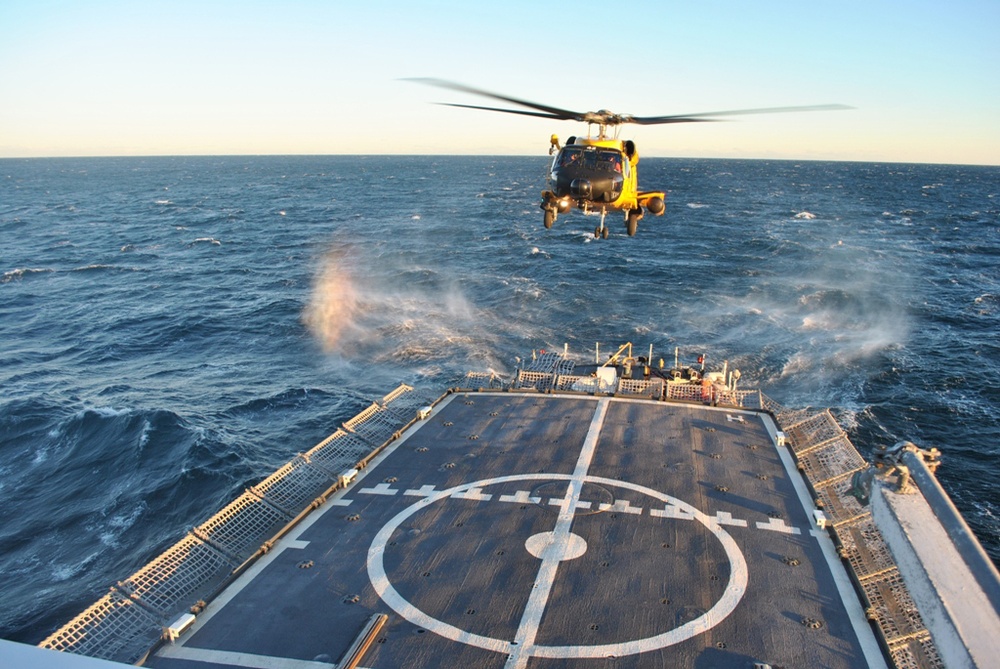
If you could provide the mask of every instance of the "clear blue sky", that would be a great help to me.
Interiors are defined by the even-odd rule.
[[[851,111],[740,117],[733,122],[626,128],[644,155],[863,160],[1000,164],[1000,2],[996,0],[900,0],[643,2],[507,2],[283,0],[279,2],[4,0],[0,5],[0,157],[73,155],[430,153],[439,154],[544,154],[550,134],[581,134],[577,124],[434,106],[429,102],[491,103],[465,95],[400,81],[407,77],[438,77],[582,112],[604,108],[640,116],[756,107],[840,103],[857,107]]]

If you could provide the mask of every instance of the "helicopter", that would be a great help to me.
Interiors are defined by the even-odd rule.
[[[441,79],[431,78],[412,78],[406,80],[497,100],[525,108],[517,109],[454,103],[438,103],[447,106],[491,111],[559,120],[570,120],[587,123],[587,137],[571,136],[562,146],[556,134],[551,135],[549,154],[554,155],[548,178],[548,188],[542,192],[543,225],[549,230],[561,214],[568,214],[574,207],[586,214],[599,214],[600,221],[594,232],[595,238],[608,238],[610,232],[605,221],[609,212],[622,212],[628,237],[636,234],[639,221],[648,213],[658,217],[666,211],[666,194],[662,191],[640,191],[638,185],[638,170],[639,154],[634,141],[619,139],[620,126],[626,124],[651,125],[698,122],[724,121],[714,117],[766,113],[839,110],[851,107],[837,104],[749,109],[662,116],[637,116],[615,113],[604,109],[594,112],[577,112],[524,100]]]

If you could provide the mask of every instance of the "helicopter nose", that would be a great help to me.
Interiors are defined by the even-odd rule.
[[[593,192],[593,187],[592,182],[588,179],[578,178],[571,181],[570,186],[570,192],[576,197],[590,199]]]

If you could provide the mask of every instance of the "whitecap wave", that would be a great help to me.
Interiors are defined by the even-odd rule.
[[[59,582],[71,580],[84,571],[99,557],[99,552],[94,552],[89,555],[71,562],[65,563],[53,563],[51,566],[51,576],[54,581]]]
[[[20,281],[27,277],[38,274],[42,274],[54,271],[50,269],[34,268],[19,268],[5,272],[0,278],[0,283],[8,283],[12,281]]]
[[[534,257],[539,257],[547,259],[551,258],[550,254],[536,246],[532,247],[528,255]]]
[[[116,418],[122,416],[129,415],[133,411],[130,409],[121,409],[109,406],[104,406],[100,407],[88,407],[77,412],[73,417],[79,419],[85,418],[87,414],[95,414],[102,418]]]

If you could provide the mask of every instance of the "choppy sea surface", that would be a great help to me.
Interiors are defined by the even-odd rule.
[[[610,240],[594,240],[595,220],[574,212],[545,231],[537,203],[548,166],[545,157],[164,157],[160,158],[0,160],[0,637],[36,643],[253,484],[402,382],[442,390],[470,369],[509,373],[533,349],[563,347],[581,355],[628,341],[670,362],[675,345],[689,361],[699,354],[742,370],[741,387],[758,387],[786,407],[829,407],[863,453],[905,439],[944,452],[939,478],[995,561],[1000,561],[1000,344],[1000,167],[644,158],[639,169],[643,188],[668,190],[667,213],[643,220],[634,239],[615,218]]]

